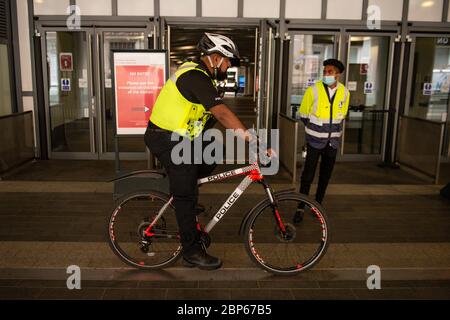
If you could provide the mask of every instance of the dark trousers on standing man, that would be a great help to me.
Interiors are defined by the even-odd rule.
[[[197,229],[197,223],[195,209],[198,198],[198,190],[197,179],[210,175],[216,166],[215,164],[208,165],[204,164],[194,164],[193,158],[194,154],[193,141],[192,144],[192,157],[190,163],[175,164],[171,156],[172,150],[179,142],[177,141],[171,141],[171,132],[162,130],[150,125],[145,134],[145,142],[149,149],[157,158],[161,163],[169,177],[170,185],[170,192],[173,197],[173,203],[178,224],[183,252],[183,256],[188,256],[202,250],[200,242],[200,235]]]
[[[321,158],[321,161],[318,186],[315,198],[317,202],[322,203],[335,164],[337,153],[337,149],[332,148],[328,143],[324,149],[317,149],[307,144],[307,152],[304,169],[301,178],[300,193],[307,195],[309,195],[312,182],[313,182],[319,158]]]

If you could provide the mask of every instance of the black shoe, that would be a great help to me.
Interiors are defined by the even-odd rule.
[[[303,221],[304,213],[304,209],[297,209],[296,213],[294,214],[293,221],[294,224],[298,224],[302,222]]]
[[[195,213],[196,215],[200,215],[201,213],[205,212],[205,207],[201,204],[197,204],[195,208]]]
[[[197,267],[202,270],[214,270],[219,268],[222,266],[222,262],[219,258],[211,256],[211,255],[202,250],[194,254],[188,256],[184,256],[182,261],[184,266],[190,268]]]

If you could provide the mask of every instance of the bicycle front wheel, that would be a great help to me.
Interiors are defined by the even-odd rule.
[[[288,193],[276,197],[276,206],[272,205],[268,199],[250,216],[245,229],[245,245],[247,252],[253,261],[264,269],[272,273],[282,275],[293,275],[308,269],[317,264],[324,255],[328,247],[330,234],[328,220],[324,209],[317,203],[298,193]],[[297,213],[299,208],[303,210],[303,215]]]
[[[118,206],[113,211],[108,224],[108,237],[110,245],[114,253],[126,263],[134,267],[142,269],[158,269],[169,266],[175,262],[179,258],[181,251],[181,247],[174,207],[168,203],[169,199],[168,196],[158,192],[152,191],[136,193],[123,197],[119,202]]]

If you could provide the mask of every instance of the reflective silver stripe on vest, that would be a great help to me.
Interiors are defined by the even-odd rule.
[[[324,120],[320,119],[312,114],[309,117],[309,119],[310,123],[314,124],[318,126],[323,126],[323,121]]]
[[[345,92],[344,99],[343,103],[345,104],[347,100],[349,92],[349,90],[344,87]]]
[[[324,122],[328,124],[329,123],[329,119],[321,119],[313,115],[308,116],[310,117],[306,116],[302,116],[302,117],[307,118],[309,118],[310,122],[311,123],[322,127]],[[332,124],[339,124],[344,120],[342,119],[333,119],[332,122]]]
[[[318,132],[306,127],[305,130],[306,133],[312,136],[319,138],[323,138],[327,139],[329,137],[329,133],[324,133]],[[342,130],[341,132],[337,132],[331,133],[331,138],[340,138],[342,135]]]
[[[314,101],[313,105],[312,114],[317,114],[318,104],[319,97],[318,90],[318,86],[316,83],[313,87],[313,91]]]

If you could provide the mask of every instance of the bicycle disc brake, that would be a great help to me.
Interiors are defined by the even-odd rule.
[[[296,230],[295,226],[289,223],[286,223],[285,225],[284,223],[285,229],[287,231],[283,232],[277,225],[275,228],[275,235],[279,241],[280,240],[282,242],[292,242],[296,237]]]

